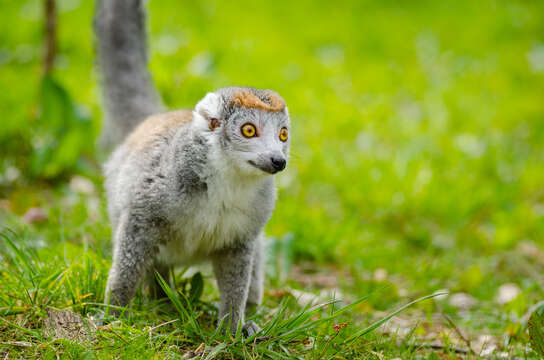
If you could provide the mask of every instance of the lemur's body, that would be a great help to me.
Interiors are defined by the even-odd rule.
[[[276,195],[272,174],[284,169],[289,147],[287,136],[289,121],[287,110],[282,98],[272,91],[247,88],[225,88],[209,94],[198,103],[194,111],[175,111],[152,116],[138,126],[114,152],[105,166],[107,198],[114,240],[114,259],[108,281],[106,302],[126,306],[140,283],[154,268],[166,277],[169,266],[190,264],[207,260],[212,262],[221,295],[220,316],[231,315],[231,331],[235,329],[239,321],[243,322],[246,303],[260,304],[262,296],[263,267],[261,233],[273,209]],[[108,27],[97,18],[97,30],[101,57],[99,63],[106,67],[125,55],[112,50],[116,38],[103,29]],[[122,0],[123,11],[130,10],[141,22],[141,11],[139,2],[134,0]],[[131,21],[130,13],[125,20],[115,17],[115,7],[106,1],[99,4],[99,11],[113,11],[114,15],[108,14],[110,21]],[[133,107],[120,97],[121,105],[111,101],[105,103],[118,108],[108,111],[109,117]],[[154,106],[133,109],[137,115],[144,115]],[[120,86],[110,79],[104,81],[108,97],[108,86]],[[123,91],[112,91],[118,97]]]

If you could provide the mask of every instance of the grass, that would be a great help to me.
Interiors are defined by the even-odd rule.
[[[43,332],[47,308],[68,309],[83,315],[99,312],[111,255],[110,230],[105,213],[99,165],[106,155],[92,147],[101,127],[91,30],[92,2],[59,1],[59,51],[52,78],[41,79],[42,22],[40,1],[2,2],[0,34],[0,105],[4,118],[0,125],[0,223],[7,238],[1,238],[0,303],[0,352],[24,356],[175,357],[198,348],[202,342],[211,349],[222,341],[229,345],[220,356],[264,354],[270,344],[274,352],[307,358],[327,358],[341,347],[338,358],[457,358],[451,347],[467,350],[470,344],[480,356],[539,358],[529,347],[523,320],[529,309],[543,298],[544,271],[544,121],[544,60],[544,3],[521,1],[362,1],[316,2],[279,0],[272,3],[204,1],[193,3],[170,0],[149,2],[151,67],[165,102],[172,108],[191,107],[211,89],[236,84],[276,89],[286,100],[292,116],[292,157],[286,172],[278,176],[279,198],[274,215],[267,227],[271,255],[265,304],[254,316],[259,324],[270,324],[274,316],[281,316],[271,332],[275,338],[290,330],[280,327],[305,309],[296,295],[335,293],[346,303],[366,299],[336,318],[312,327],[294,343],[250,343],[220,337],[211,342],[215,317],[212,303],[218,296],[205,271],[204,291],[195,307],[195,320],[206,336],[196,335],[181,319],[146,333],[147,329],[184,317],[165,304],[149,304],[141,294],[132,305],[132,317],[104,326],[90,346],[50,338]],[[392,319],[388,326],[366,334],[347,346],[339,345],[349,336],[412,300],[443,289],[470,300],[463,307],[448,297],[421,302]],[[46,221],[25,221],[24,216],[30,208],[40,208]],[[318,312],[308,323],[328,317],[332,304]],[[515,290],[505,302],[501,296],[507,288]],[[333,325],[349,324],[336,335]],[[33,347],[6,344],[17,340]],[[176,276],[179,288],[188,281]]]
[[[118,320],[109,316],[100,301],[105,285],[104,270],[94,263],[99,259],[90,252],[59,258],[57,249],[42,254],[24,245],[26,239],[7,229],[1,235],[7,248],[3,251],[1,308],[2,330],[0,349],[11,357],[66,358],[149,356],[154,358],[179,357],[185,352],[205,359],[220,358],[259,358],[263,356],[271,358],[328,358],[332,356],[350,358],[364,337],[409,306],[437,295],[436,294],[417,299],[360,330],[348,315],[367,298],[362,298],[349,304],[341,304],[341,300],[332,300],[319,304],[299,305],[293,296],[285,296],[272,307],[265,307],[251,317],[263,325],[262,330],[251,336],[244,336],[241,328],[233,335],[222,333],[215,323],[217,316],[214,306],[182,291],[175,292],[160,278],[171,303],[163,301],[148,301],[140,294],[132,308],[126,310],[127,316]],[[84,315],[95,314],[88,321],[92,324],[106,323],[81,338],[65,339],[54,336],[54,331],[42,320],[48,316],[48,310],[67,309]],[[81,326],[91,328],[90,324],[82,322]],[[195,282],[191,281],[192,291]]]

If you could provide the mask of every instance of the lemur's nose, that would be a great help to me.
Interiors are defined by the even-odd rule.
[[[271,158],[271,162],[273,166],[276,171],[280,171],[284,169],[286,166],[286,162],[285,158],[276,156],[272,156]]]

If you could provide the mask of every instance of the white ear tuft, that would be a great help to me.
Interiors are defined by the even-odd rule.
[[[208,120],[214,118],[219,119],[221,114],[221,110],[223,103],[221,97],[215,93],[207,93],[205,97],[197,103],[195,108],[196,112]]]

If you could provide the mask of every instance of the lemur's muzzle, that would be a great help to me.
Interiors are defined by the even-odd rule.
[[[260,157],[257,161],[248,161],[251,165],[261,170],[270,174],[274,174],[285,169],[287,161],[282,154],[275,153],[271,155],[265,157],[265,156]]]
[[[273,167],[276,171],[282,171],[286,166],[286,159],[282,157],[276,156],[272,156],[270,159],[271,163]]]

